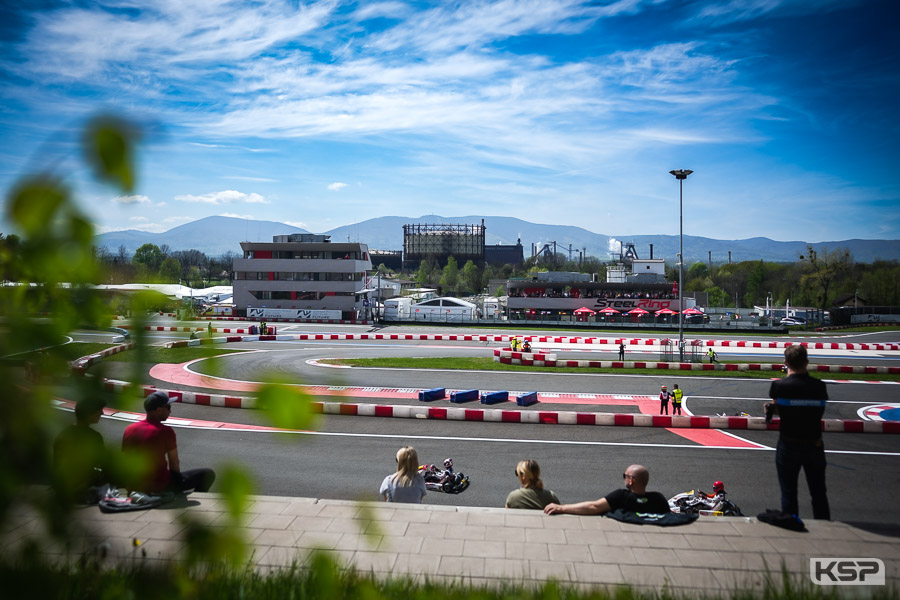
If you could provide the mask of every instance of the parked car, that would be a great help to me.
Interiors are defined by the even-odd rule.
[[[802,326],[806,325],[806,321],[803,317],[788,317],[781,319],[780,324],[784,326]]]
[[[684,323],[703,324],[710,322],[709,316],[705,314],[688,314],[684,316]]]

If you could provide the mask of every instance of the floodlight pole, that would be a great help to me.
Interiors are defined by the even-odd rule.
[[[686,169],[679,169],[668,172],[679,180],[679,236],[680,242],[679,265],[679,292],[678,296],[679,302],[679,350],[680,362],[684,363],[684,352],[683,317],[684,306],[683,305],[683,265],[684,261],[683,244],[683,181],[694,171]]]

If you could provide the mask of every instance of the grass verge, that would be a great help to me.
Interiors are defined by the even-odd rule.
[[[145,362],[156,363],[181,363],[200,358],[211,358],[223,355],[243,352],[243,350],[216,348],[205,346],[191,346],[168,349],[160,346],[148,346],[143,354]],[[67,360],[73,360],[80,357],[92,354],[114,347],[120,344],[107,344],[74,342],[57,348]],[[140,355],[132,350],[115,354],[105,358],[103,362],[136,362]]]
[[[670,369],[633,369],[550,367],[511,365],[497,362],[490,358],[464,357],[406,358],[349,359],[333,359],[321,360],[322,363],[360,367],[423,369],[475,370],[490,371],[570,373],[589,374],[607,373],[653,376],[671,376],[700,377],[705,376],[768,379],[779,378],[783,375],[777,371],[685,371]],[[811,372],[812,376],[821,379],[841,379],[870,381],[874,379],[885,381],[900,381],[900,375],[881,374],[877,375],[828,373]]]
[[[51,566],[38,562],[15,567],[0,565],[0,578],[5,582],[4,591],[15,597],[34,597],[46,599],[94,600],[98,598],[131,598],[137,600],[171,600],[185,598],[196,600],[244,600],[250,598],[292,598],[313,599],[358,598],[374,600],[677,600],[701,597],[707,600],[812,600],[835,599],[840,597],[834,587],[815,586],[799,577],[769,575],[761,589],[738,589],[717,593],[667,589],[640,589],[624,586],[609,589],[601,586],[591,588],[570,586],[550,580],[540,584],[505,582],[478,584],[462,581],[416,581],[403,577],[381,578],[352,569],[341,569],[328,553],[316,553],[305,568],[292,567],[264,572],[246,568],[213,567],[202,569],[189,569],[178,566],[150,566],[142,564],[120,568],[104,568],[90,561],[68,566]],[[871,598],[878,600],[897,600],[900,596],[894,585],[871,590]]]

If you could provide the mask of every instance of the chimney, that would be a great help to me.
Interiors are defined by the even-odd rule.
[[[653,244],[649,244],[650,248],[650,260],[653,260],[653,249],[654,245]]]

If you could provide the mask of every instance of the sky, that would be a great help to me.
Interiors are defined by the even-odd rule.
[[[70,184],[99,233],[129,229],[159,232],[210,215],[279,221],[317,233],[379,216],[510,216],[542,224],[574,225],[609,236],[679,234],[679,183],[668,171],[693,169],[683,184],[683,233],[719,239],[771,238],[775,240],[817,242],[853,239],[900,239],[900,3],[895,0],[504,0],[343,2],[335,0],[118,0],[106,1],[21,0],[0,3],[0,183],[4,196],[23,176],[49,171]],[[137,186],[128,196],[93,181],[78,144],[85,123],[100,114],[125,118],[140,131]]]

